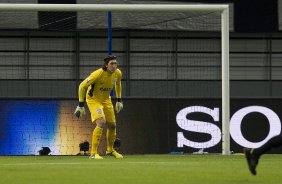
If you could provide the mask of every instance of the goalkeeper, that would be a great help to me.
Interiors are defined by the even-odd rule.
[[[101,136],[102,136],[103,128],[107,127],[106,139],[107,141],[107,148],[106,155],[110,155],[116,158],[123,158],[123,156],[116,151],[113,147],[116,136],[116,122],[113,105],[111,101],[110,93],[113,88],[115,88],[116,95],[117,101],[115,105],[115,109],[118,114],[122,110],[123,106],[121,99],[121,94],[122,88],[121,84],[122,72],[118,68],[117,56],[109,55],[104,59],[104,63],[102,68],[96,70],[87,77],[79,86],[78,92],[79,100],[79,104],[76,109],[74,113],[78,118],[85,115],[84,103],[85,93],[86,91],[86,101],[91,114],[92,123],[96,124],[92,137],[92,143],[90,159],[104,159],[97,152]]]

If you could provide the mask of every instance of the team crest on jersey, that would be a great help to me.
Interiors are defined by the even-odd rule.
[[[97,114],[102,114],[102,109],[98,108],[100,109],[97,109]]]
[[[112,80],[112,84],[115,84],[117,80],[117,78],[115,78]]]

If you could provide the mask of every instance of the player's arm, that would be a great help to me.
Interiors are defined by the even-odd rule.
[[[122,77],[122,73],[120,71],[120,74],[117,79],[117,81],[115,85],[115,91],[117,100],[115,108],[117,113],[119,113],[123,108],[123,104],[121,100],[122,88],[121,81]]]
[[[93,83],[94,83],[94,80],[92,76],[90,74],[90,76],[85,79],[85,80],[80,83],[78,90],[79,103],[81,104],[84,103],[85,95],[85,93],[88,87]]]
[[[96,81],[100,75],[101,74],[97,71],[95,71],[83,81],[80,84],[78,90],[79,105],[77,107],[74,113],[78,118],[84,116],[85,114],[84,101],[85,97],[85,93],[88,87]]]

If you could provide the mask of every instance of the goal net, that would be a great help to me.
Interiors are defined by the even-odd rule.
[[[1,53],[0,62],[1,81],[0,96],[5,98],[9,97],[16,98],[21,97],[42,98],[34,105],[40,109],[51,107],[42,116],[59,111],[60,116],[52,116],[46,117],[45,122],[53,122],[52,119],[59,119],[58,122],[47,127],[42,126],[38,131],[46,131],[51,134],[37,138],[26,133],[40,127],[35,120],[27,119],[26,125],[30,123],[30,128],[25,127],[25,131],[16,132],[28,142],[36,141],[27,151],[20,150],[19,155],[23,152],[33,153],[40,148],[47,145],[53,150],[53,154],[74,154],[78,152],[78,143],[91,138],[92,129],[89,122],[78,127],[74,123],[79,122],[71,114],[76,103],[72,103],[72,108],[67,102],[47,104],[44,98],[76,98],[79,83],[91,73],[102,65],[103,58],[111,51],[119,59],[119,67],[123,73],[123,96],[130,98],[134,97],[151,99],[162,98],[220,98],[222,102],[221,120],[222,124],[222,154],[229,154],[230,149],[229,136],[229,19],[228,5],[167,5],[103,4],[67,4],[63,5],[39,4],[0,4]],[[31,105],[29,101],[16,101],[19,108],[27,108]],[[11,127],[15,126],[16,121],[6,119]],[[112,18],[110,23],[108,11],[112,13]],[[189,146],[186,141],[178,144]],[[6,100],[5,103],[8,107],[11,102]],[[188,122],[184,121],[182,127],[186,126]],[[7,148],[2,143],[2,149]],[[108,30],[111,22],[112,29]],[[30,108],[27,112],[33,112]],[[108,48],[110,42],[112,47]],[[2,116],[7,113],[3,111]]]

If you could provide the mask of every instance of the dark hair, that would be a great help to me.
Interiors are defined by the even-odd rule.
[[[117,58],[117,56],[113,55],[108,55],[108,56],[104,58],[104,65],[103,63],[102,68],[105,72],[107,69],[106,65],[110,62],[109,61],[118,59]]]

